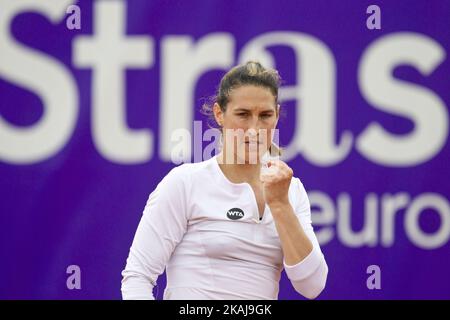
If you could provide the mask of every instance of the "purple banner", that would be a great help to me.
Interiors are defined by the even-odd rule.
[[[329,267],[327,286],[318,299],[450,299],[450,176],[449,172],[450,40],[450,0],[386,1],[265,1],[257,0],[198,1],[140,1],[0,0],[0,244],[0,299],[120,299],[121,274],[148,195],[171,168],[183,161],[204,161],[202,147],[208,146],[206,117],[200,113],[203,99],[213,95],[223,74],[235,65],[253,59],[278,70],[283,80],[280,95],[282,114],[278,126],[285,160],[303,182],[310,198],[314,228]],[[305,299],[296,292],[283,271],[278,299]],[[182,157],[174,161],[174,147],[181,146],[172,134],[182,129],[189,139],[183,142]],[[161,275],[154,295],[161,300],[166,278]]]

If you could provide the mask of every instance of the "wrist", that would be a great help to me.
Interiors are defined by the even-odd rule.
[[[273,214],[277,214],[279,212],[284,212],[290,208],[291,208],[291,205],[287,197],[286,199],[282,199],[274,201],[271,201],[268,205],[271,210],[271,211]]]

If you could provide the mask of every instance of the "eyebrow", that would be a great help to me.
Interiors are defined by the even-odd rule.
[[[252,110],[248,109],[240,107],[241,108],[237,108],[232,111],[237,112],[243,112],[241,111],[249,112]],[[271,112],[275,112],[275,110],[271,109],[267,109],[260,112],[267,112],[265,113]]]

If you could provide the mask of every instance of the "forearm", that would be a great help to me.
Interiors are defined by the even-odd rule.
[[[328,271],[328,267],[326,263],[310,225],[305,230],[300,223],[291,206],[283,204],[271,207],[271,209],[279,236],[284,256],[284,267],[287,275],[296,291],[309,299],[313,299],[319,295],[325,287]]]
[[[303,229],[298,219],[295,214],[293,209],[289,202],[283,203],[269,205],[280,240],[283,252],[285,263],[289,265],[294,265],[300,262],[310,254],[313,248],[313,245]]]

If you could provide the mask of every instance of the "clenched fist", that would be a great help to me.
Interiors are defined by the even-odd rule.
[[[293,170],[284,162],[278,159],[268,161],[267,165],[261,168],[260,180],[262,181],[263,187],[263,194],[265,201],[269,207],[276,205],[282,205],[289,204],[288,193],[289,188],[293,174]]]

